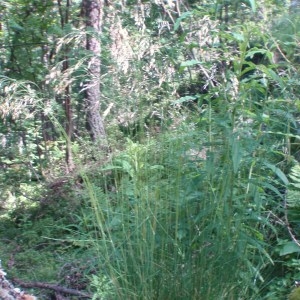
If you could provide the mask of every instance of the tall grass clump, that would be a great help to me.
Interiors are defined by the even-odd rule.
[[[280,77],[276,72],[276,66],[269,62],[272,55],[267,49],[249,48],[248,32],[243,27],[241,32],[228,37],[238,45],[239,52],[233,59],[233,66],[216,79],[219,83],[208,82],[209,88],[205,94],[191,97],[199,102],[195,104],[197,116],[191,117],[194,113],[189,112],[189,117],[176,128],[160,134],[158,138],[149,138],[140,143],[128,139],[123,152],[113,158],[110,163],[98,171],[104,175],[106,182],[101,181],[96,174],[83,176],[87,191],[88,208],[84,213],[88,228],[85,234],[95,250],[101,269],[93,278],[96,299],[262,299],[261,293],[266,287],[265,279],[274,262],[270,254],[273,250],[272,245],[276,244],[278,231],[277,226],[278,216],[282,215],[286,188],[289,182],[285,174],[295,162],[292,156],[291,141],[297,129],[295,117],[296,106],[289,91],[291,84],[288,77]],[[265,65],[248,61],[257,53],[266,57]],[[175,103],[184,106],[189,97],[182,97]],[[187,61],[183,66],[196,67],[199,62]]]
[[[268,253],[269,249],[267,237],[277,233],[268,216],[268,210],[276,198],[281,198],[280,189],[285,183],[285,176],[274,164],[272,154],[269,158],[265,156],[267,151],[261,141],[261,136],[267,134],[258,129],[251,132],[250,128],[239,126],[240,118],[235,121],[232,127],[232,115],[215,116],[212,106],[194,125],[184,125],[173,133],[169,132],[156,141],[150,139],[142,144],[128,140],[124,152],[113,159],[111,163],[101,170],[110,180],[106,185],[100,184],[97,177],[83,175],[88,193],[89,210],[84,212],[89,227],[88,238],[96,250],[101,269],[93,279],[93,284],[96,289],[95,299],[250,299],[258,299],[259,287],[264,280],[262,272],[268,265],[274,263]],[[252,120],[251,128],[255,128],[254,123],[259,122],[258,118]]]

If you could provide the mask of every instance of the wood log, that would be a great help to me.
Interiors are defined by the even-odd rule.
[[[20,286],[24,288],[34,288],[49,289],[54,291],[58,293],[67,294],[81,297],[82,298],[92,298],[92,295],[84,292],[79,291],[74,289],[63,287],[58,285],[40,282],[25,282],[19,279],[15,278],[12,281],[16,283]]]

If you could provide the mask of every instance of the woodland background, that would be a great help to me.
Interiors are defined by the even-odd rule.
[[[26,287],[39,287],[43,284],[64,287],[84,293],[95,299],[287,299],[295,281],[300,279],[300,115],[300,13],[300,1],[260,0],[152,0],[105,1],[99,0],[1,0],[0,8],[0,259],[9,279]],[[42,299],[83,299],[64,290],[38,289],[28,290]]]

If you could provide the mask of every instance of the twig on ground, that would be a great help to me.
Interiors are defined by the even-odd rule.
[[[68,288],[53,284],[38,282],[25,282],[19,279],[15,278],[12,281],[24,288],[34,288],[49,289],[59,293],[68,294],[76,296],[79,296],[83,298],[92,298],[92,295],[89,294],[84,292],[79,291],[74,289]]]

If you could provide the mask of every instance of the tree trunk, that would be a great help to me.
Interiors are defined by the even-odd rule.
[[[75,167],[73,159],[72,151],[71,146],[71,141],[73,133],[73,116],[71,102],[71,89],[70,85],[66,85],[64,93],[64,106],[66,118],[66,125],[65,129],[66,133],[66,158],[65,156],[68,171],[72,171]],[[70,0],[67,0],[66,4],[65,13],[63,11],[61,3],[61,0],[58,0],[58,4],[60,16],[61,25],[62,29],[69,23],[69,18]],[[67,45],[64,50],[64,55],[63,59],[62,72],[66,72],[69,68],[69,56],[68,58],[69,49]]]
[[[100,78],[101,62],[100,60],[101,44],[99,36],[101,31],[101,26],[103,11],[103,4],[102,0],[83,0],[83,8],[85,15],[85,22],[87,34],[86,41],[86,48],[90,53],[91,57],[88,64],[89,81],[86,86],[85,95],[85,101],[87,116],[87,126],[93,142],[102,144],[100,144],[102,148],[106,148],[106,135],[103,120],[100,114]]]

